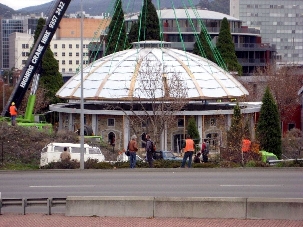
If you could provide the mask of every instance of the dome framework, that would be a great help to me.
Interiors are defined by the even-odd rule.
[[[151,98],[142,89],[142,78],[148,79],[152,78],[151,73],[155,72],[166,79],[161,78],[162,84],[159,84],[156,92],[153,98],[161,99],[168,96],[165,91],[168,83],[175,81],[175,75],[178,75],[178,77],[187,90],[187,99],[192,100],[200,100],[242,97],[248,95],[248,91],[229,73],[224,70],[214,63],[204,58],[188,52],[170,48],[170,43],[158,41],[145,41],[134,43],[134,48],[118,52],[102,58],[92,63],[87,67],[83,69],[83,92],[85,100],[111,100],[124,101],[137,99],[146,100]],[[59,98],[66,99],[80,99],[81,93],[81,71],[72,77],[56,94]]]

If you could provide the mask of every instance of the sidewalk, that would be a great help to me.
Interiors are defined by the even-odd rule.
[[[28,214],[24,215],[18,214],[6,213],[0,216],[0,226],[3,227],[53,227],[64,227],[68,226],[79,227],[134,227],[132,226],[141,227],[185,227],[222,227],[220,226],[228,227],[287,227],[303,227],[303,221],[279,220],[247,220],[225,219],[198,219],[176,218],[127,218],[123,217],[119,218],[109,217],[67,217],[62,214],[44,215],[46,214]]]

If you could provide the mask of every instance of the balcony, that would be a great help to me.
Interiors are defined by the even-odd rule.
[[[196,32],[200,33],[201,32],[201,28],[196,26],[194,30],[192,27],[180,27],[180,32],[178,28],[179,27],[163,27],[163,33],[191,33]],[[259,30],[252,28],[247,28],[243,27],[245,28],[231,28],[231,30],[230,30],[232,34],[235,33],[246,34],[244,33],[251,34],[260,34],[260,30]],[[208,33],[218,33],[220,32],[220,28],[218,27],[206,27]]]

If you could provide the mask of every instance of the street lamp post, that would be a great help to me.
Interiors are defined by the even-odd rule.
[[[7,84],[5,84],[3,80],[3,87],[2,85],[3,93],[3,111],[4,113],[5,103],[5,86],[9,85]]]

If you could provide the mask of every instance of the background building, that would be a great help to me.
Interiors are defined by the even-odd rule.
[[[258,29],[250,28],[247,26],[242,26],[242,21],[234,17],[217,12],[201,9],[194,10],[188,9],[165,9],[158,12],[158,16],[161,22],[161,26],[163,26],[163,36],[165,41],[172,43],[172,47],[178,49],[184,49],[187,51],[192,52],[195,41],[201,30],[200,23],[202,20],[212,40],[213,44],[215,44],[220,31],[221,22],[225,16],[229,23],[232,36],[235,47],[235,51],[239,62],[242,66],[243,71],[243,75],[250,75],[258,68],[264,68],[269,64],[274,62],[276,52],[275,47],[270,44],[272,43],[263,43],[262,38]],[[138,13],[136,14],[126,15],[125,19],[126,23],[127,31],[129,31],[133,23],[138,20]]]
[[[264,42],[276,45],[277,51],[277,64],[303,64],[303,7],[302,0],[266,0],[268,1],[260,0],[230,0],[230,15],[243,21],[243,25],[260,29],[260,33]]]
[[[50,46],[59,64],[59,70],[62,74],[65,80],[76,73],[81,62],[81,50],[80,46],[81,42],[81,18],[62,18],[58,29],[51,42]],[[9,39],[9,68],[14,67],[18,69],[22,69],[26,63],[33,43],[33,35],[26,33],[15,32],[10,34]],[[109,22],[105,19],[85,18],[83,22],[83,62],[86,66],[89,62],[89,58],[88,47],[90,42],[94,39],[99,39],[100,35],[102,35]]]

